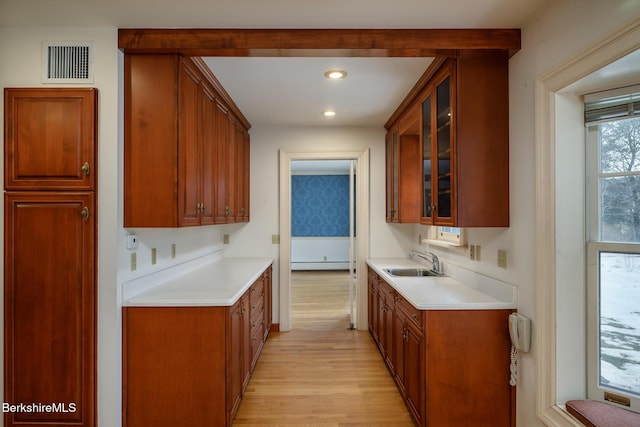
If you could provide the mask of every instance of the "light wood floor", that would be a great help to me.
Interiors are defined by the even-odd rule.
[[[349,330],[347,273],[323,272],[293,272],[292,277],[292,331],[270,334],[251,379],[233,425],[240,426],[358,426],[381,427],[385,426],[408,427],[414,424],[388,371],[369,333],[365,331]]]

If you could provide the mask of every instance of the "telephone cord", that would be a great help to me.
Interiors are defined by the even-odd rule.
[[[510,377],[509,384],[514,387],[517,383],[517,358],[518,350],[513,346],[511,346],[510,357]]]

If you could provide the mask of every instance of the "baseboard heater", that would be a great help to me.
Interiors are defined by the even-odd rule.
[[[347,270],[349,267],[349,237],[291,237],[291,270]]]

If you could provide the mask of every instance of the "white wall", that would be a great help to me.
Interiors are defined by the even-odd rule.
[[[535,227],[535,197],[537,184],[535,178],[535,105],[534,92],[536,80],[608,36],[609,32],[631,19],[639,20],[640,4],[636,1],[614,0],[604,2],[594,1],[567,0],[560,2],[551,2],[522,28],[522,48],[510,61],[510,141],[511,228],[501,244],[512,246],[509,269],[512,277],[519,290],[519,311],[533,319],[536,334],[536,298],[535,241],[537,231]],[[527,427],[541,424],[537,417],[536,403],[539,391],[536,381],[539,374],[551,376],[556,372],[537,372],[540,355],[534,346],[530,353],[522,357],[520,367],[520,380],[517,390],[517,425]],[[572,382],[567,387],[561,387],[562,393],[577,393],[582,386],[584,380],[575,376],[583,375],[574,353],[573,361],[568,360],[560,367],[569,371],[558,372],[560,381]],[[575,157],[570,161],[558,166],[576,178],[584,168]],[[556,321],[563,321],[563,316],[579,317],[584,314],[580,303],[564,307],[565,311]],[[564,246],[567,263],[575,262],[577,247]],[[575,187],[574,200],[567,203],[580,203],[579,187]],[[575,225],[579,227],[584,218],[576,218]],[[581,295],[575,295],[577,301]]]

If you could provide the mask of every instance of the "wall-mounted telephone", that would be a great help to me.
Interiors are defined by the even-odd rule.
[[[509,329],[512,345],[515,348],[524,352],[528,352],[530,348],[531,334],[531,319],[516,313],[509,315]]]

